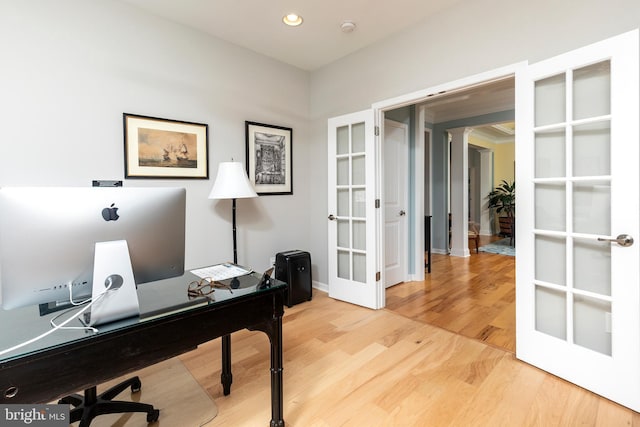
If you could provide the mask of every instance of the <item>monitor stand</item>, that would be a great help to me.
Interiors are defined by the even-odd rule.
[[[110,322],[133,316],[138,316],[140,312],[137,292],[127,243],[124,239],[118,241],[96,242],[95,248],[92,297],[92,301],[95,301],[91,307],[91,312],[85,315],[85,323],[89,325],[96,325]],[[104,291],[111,284],[110,290]]]
[[[121,240],[95,243],[95,248],[92,299],[93,303],[90,314],[85,315],[85,325],[96,325],[110,322],[133,316],[138,316],[140,312],[135,282],[127,242]],[[89,425],[92,419],[99,415],[112,413],[147,412],[147,422],[151,423],[157,421],[160,412],[151,405],[138,402],[129,402],[113,400],[115,396],[130,386],[132,392],[140,391],[141,385],[140,379],[136,376],[118,384],[98,395],[96,386],[85,389],[84,395],[73,395],[62,398],[59,403],[73,405],[70,415],[70,422],[80,421],[80,425]],[[104,292],[108,286],[109,290]]]

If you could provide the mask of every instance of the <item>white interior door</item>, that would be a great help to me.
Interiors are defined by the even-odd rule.
[[[640,357],[639,190],[639,117],[638,30],[530,66],[516,75],[517,137],[517,222],[516,297],[517,329],[516,352],[518,358],[637,411],[640,411]]]
[[[385,230],[384,237],[385,257],[385,288],[405,281],[407,276],[407,265],[408,261],[407,252],[408,218],[407,214],[408,210],[407,202],[408,198],[408,172],[409,168],[408,149],[409,129],[407,124],[385,119],[383,149],[384,176],[383,185],[384,191],[382,199],[385,207]]]
[[[379,291],[377,284],[376,227],[380,210],[376,209],[375,186],[375,154],[374,115],[372,109],[329,119],[328,124],[328,238],[329,296],[341,300],[371,308],[381,308],[384,304],[384,293]]]

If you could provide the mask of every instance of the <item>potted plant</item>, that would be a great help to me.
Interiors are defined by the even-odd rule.
[[[502,179],[502,183],[491,191],[488,196],[488,207],[495,210],[499,217],[500,229],[500,234],[506,235],[513,239],[515,228],[515,182],[508,182]]]

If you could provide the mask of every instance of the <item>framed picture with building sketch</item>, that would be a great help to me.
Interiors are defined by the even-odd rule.
[[[292,129],[290,128],[246,121],[246,142],[247,166],[249,178],[255,189],[259,195],[293,195],[292,174]]]

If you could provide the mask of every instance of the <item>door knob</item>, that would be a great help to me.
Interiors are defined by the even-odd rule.
[[[402,216],[406,215],[406,212],[403,210],[402,209],[399,213],[400,216]]]
[[[614,242],[623,247],[628,247],[633,245],[634,241],[634,239],[630,236],[626,234],[621,234],[614,238],[602,238],[600,237],[596,240],[601,241],[603,241]]]
[[[337,218],[332,214],[331,213],[328,217],[328,219],[333,221],[334,220]]]

